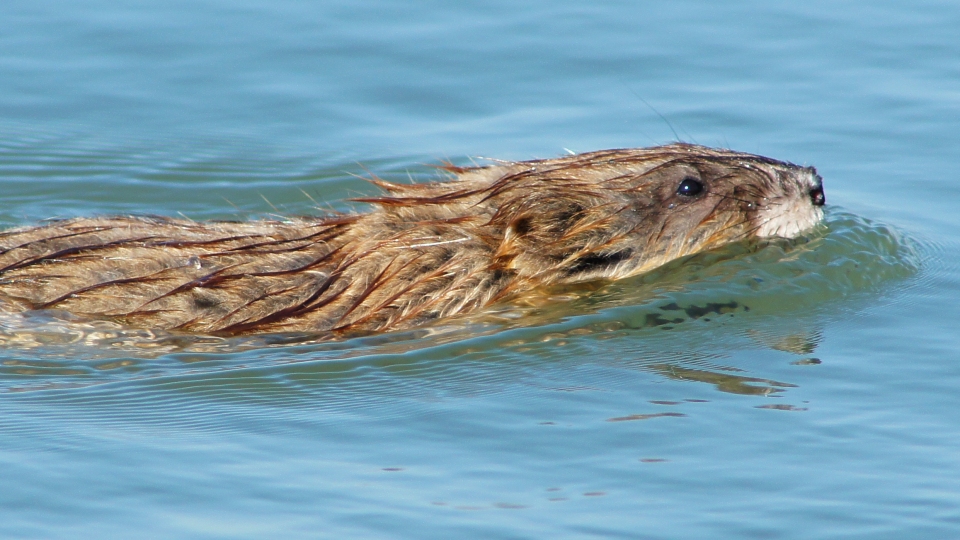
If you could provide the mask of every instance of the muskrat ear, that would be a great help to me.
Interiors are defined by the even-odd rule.
[[[524,236],[528,234],[533,229],[532,216],[521,216],[513,221],[508,228],[509,232],[515,235]]]
[[[531,237],[543,241],[553,241],[563,236],[577,224],[584,214],[585,208],[575,201],[560,199],[555,199],[547,201],[540,201],[541,204],[533,205],[525,211],[514,216],[508,226],[508,234],[524,237]]]
[[[492,225],[502,227],[502,236],[497,256],[511,258],[519,255],[536,253],[549,257],[564,257],[559,251],[563,251],[570,237],[581,226],[585,216],[588,212],[584,202],[558,193],[540,193],[533,197],[527,197],[521,200],[513,200],[503,204],[491,221]]]

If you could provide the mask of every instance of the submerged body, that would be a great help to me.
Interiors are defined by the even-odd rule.
[[[0,310],[60,309],[83,315],[114,318],[136,326],[209,333],[372,331],[412,327],[437,318],[466,312],[542,285],[622,278],[649,270],[679,257],[748,238],[793,237],[822,220],[823,189],[816,170],[753,155],[686,144],[675,144],[653,148],[600,151],[560,158],[472,168],[447,168],[456,177],[448,182],[400,185],[377,181],[390,195],[366,200],[376,207],[367,214],[242,223],[127,217],[81,218],[0,233]]]

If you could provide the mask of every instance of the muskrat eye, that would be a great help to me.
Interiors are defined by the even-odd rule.
[[[701,193],[704,189],[703,183],[693,178],[685,178],[680,184],[677,190],[677,194],[689,197],[695,196]]]

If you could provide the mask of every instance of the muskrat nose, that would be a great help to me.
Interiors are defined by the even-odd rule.
[[[825,195],[822,186],[818,185],[810,190],[809,193],[813,205],[818,206],[823,206],[825,203]]]

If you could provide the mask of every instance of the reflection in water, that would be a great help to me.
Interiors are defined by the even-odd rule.
[[[795,333],[784,336],[764,334],[764,333],[756,330],[752,330],[747,334],[760,343],[772,349],[800,355],[812,354],[822,339],[822,335],[819,331],[807,333]],[[808,363],[820,363],[812,361]]]
[[[763,409],[779,410],[790,411],[805,411],[809,409],[805,407],[798,407],[793,405],[785,404],[768,404],[756,406],[756,408]]]
[[[709,383],[722,392],[753,396],[770,396],[796,386],[792,383],[738,374],[741,369],[715,363],[743,344],[730,342],[731,336],[747,336],[748,343],[800,355],[812,354],[821,338],[818,331],[777,335],[774,330],[735,329],[770,316],[731,300],[699,304],[655,303],[649,307],[631,306],[625,318],[640,325],[613,320],[623,314],[602,311],[539,327],[508,327],[465,323],[400,333],[377,334],[345,341],[330,341],[323,336],[295,335],[253,336],[237,338],[177,334],[125,328],[110,322],[44,319],[40,331],[7,325],[0,332],[8,353],[0,361],[0,378],[6,391],[18,392],[86,387],[112,382],[184,377],[194,385],[216,388],[224,377],[249,379],[243,386],[245,392],[257,387],[276,386],[329,396],[331,384],[342,390],[371,382],[357,375],[373,369],[393,377],[415,377],[415,385],[401,384],[404,393],[418,393],[417,385],[455,386],[483,382],[508,383],[530,366],[547,366],[579,356],[593,362],[657,374],[671,380]],[[614,422],[676,416],[681,413],[651,413],[610,418]],[[575,353],[581,348],[619,351],[604,358]],[[817,358],[803,358],[793,364],[818,364]],[[659,321],[663,312],[673,313],[669,321]],[[654,400],[654,404],[667,405],[681,402]],[[738,315],[750,317],[737,323],[733,318]],[[27,354],[11,354],[18,349]]]
[[[640,420],[644,420],[661,417],[683,417],[687,416],[686,414],[673,412],[665,412],[663,413],[637,414],[621,417],[608,418],[607,422],[618,422]]]
[[[797,385],[767,379],[734,375],[727,373],[688,368],[673,364],[659,364],[650,366],[650,369],[670,379],[677,380],[702,382],[715,385],[718,390],[725,392],[744,395],[756,395],[765,396],[780,392],[787,388],[793,388]]]

